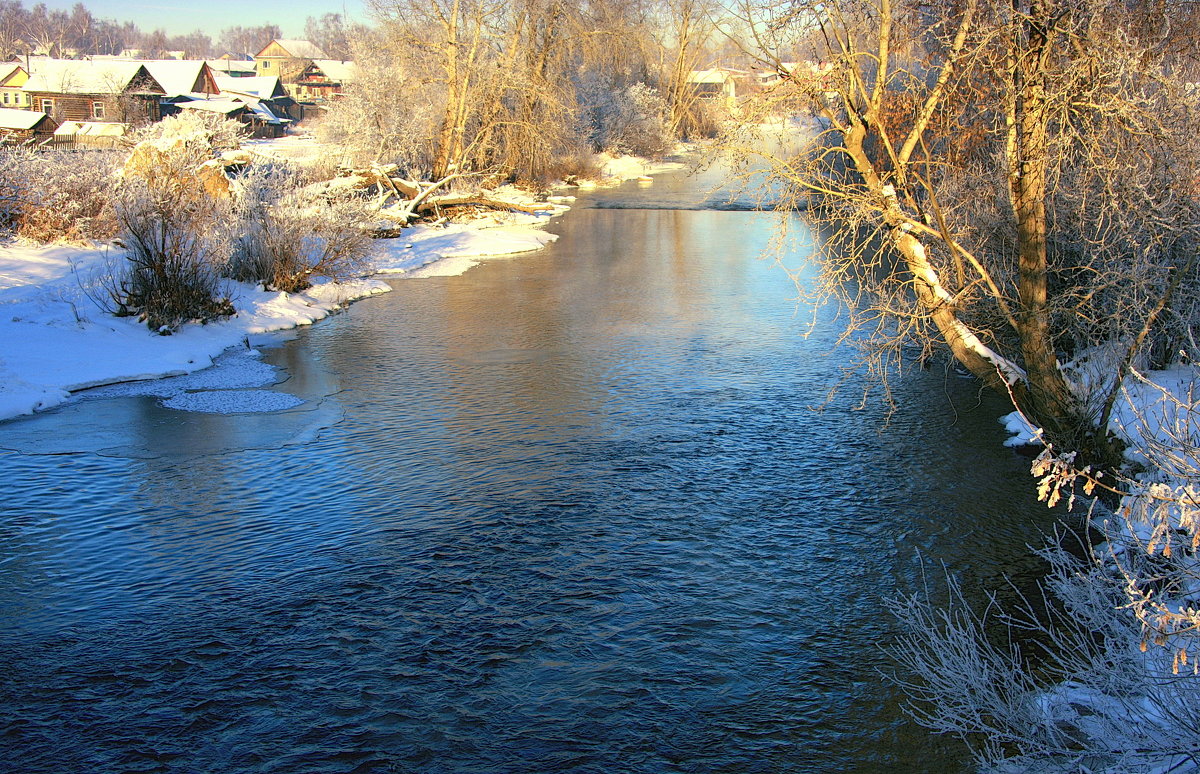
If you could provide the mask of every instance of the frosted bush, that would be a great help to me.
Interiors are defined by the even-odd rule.
[[[230,259],[232,210],[228,182],[221,165],[214,161],[214,155],[236,141],[241,130],[235,123],[211,117],[189,115],[172,117],[135,135],[139,141],[126,161],[117,190],[116,210],[128,261],[110,280],[109,293],[114,313],[136,315],[153,330],[167,334],[188,321],[208,322],[234,313],[231,302],[220,294],[220,275]]]
[[[169,150],[182,144],[197,148],[211,157],[225,151],[237,149],[248,135],[248,127],[241,122],[230,120],[216,114],[193,110],[188,110],[140,128],[132,135],[131,140],[135,145],[152,145],[162,150]]]
[[[361,264],[371,244],[366,231],[364,202],[354,197],[335,198],[319,197],[305,191],[301,177],[286,168],[262,166],[251,169],[239,180],[234,199],[234,227],[237,232],[226,274],[236,280],[260,283],[270,289],[296,293],[308,288],[314,275],[340,278],[361,274]]]
[[[112,204],[113,174],[122,154],[114,151],[62,151],[50,149],[0,148],[0,219],[0,224],[9,227],[20,237],[42,243],[61,241],[76,242],[111,239],[116,233],[118,226]]]
[[[595,142],[599,149],[649,157],[661,157],[673,147],[674,142],[667,128],[667,104],[657,91],[641,82],[610,95],[597,95],[595,122]]]

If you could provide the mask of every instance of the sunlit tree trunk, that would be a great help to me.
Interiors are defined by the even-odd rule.
[[[1026,16],[1012,19],[1019,44],[1012,57],[1014,62],[1012,114],[1007,121],[1014,136],[1008,145],[1011,197],[1016,227],[1018,254],[1018,304],[1017,327],[1031,395],[1022,408],[1057,437],[1087,425],[1086,417],[1080,417],[1076,401],[1064,379],[1055,352],[1048,313],[1048,228],[1046,206],[1049,153],[1049,104],[1047,92],[1047,60],[1057,37],[1047,3],[1033,0]]]

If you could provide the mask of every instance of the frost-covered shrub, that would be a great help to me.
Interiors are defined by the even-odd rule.
[[[668,131],[667,122],[668,109],[666,102],[654,89],[640,82],[599,100],[595,108],[595,141],[598,149],[648,157],[661,157],[673,147],[674,142]]]
[[[225,151],[237,149],[248,135],[248,127],[241,122],[230,120],[216,114],[193,110],[186,110],[155,123],[143,127],[133,134],[131,139],[135,146],[149,144],[162,149],[168,149],[181,143],[198,149],[211,156]]]
[[[0,150],[0,217],[0,224],[12,228],[19,237],[39,242],[105,240],[115,236],[117,224],[112,204],[113,174],[121,155],[114,151],[61,151],[50,149],[8,148]]]
[[[949,605],[937,604],[925,593],[896,601],[892,609],[905,630],[891,650],[906,672],[896,679],[914,701],[909,712],[930,729],[961,736],[975,753],[979,771],[1088,773],[1200,772],[1200,540],[1200,384],[1175,372],[1156,384],[1139,375],[1125,383],[1120,431],[1141,471],[1099,474],[1076,465],[1074,453],[1057,454],[1050,447],[1032,463],[1040,498],[1052,505],[1060,501],[1070,505],[1103,492],[1111,510],[1099,500],[1089,500],[1089,539],[1065,546],[1055,542],[1041,553],[1051,567],[1040,598],[1004,608],[992,599],[985,613],[978,614],[952,579]]]
[[[259,283],[270,289],[296,293],[308,288],[314,275],[339,278],[359,274],[362,260],[371,244],[366,231],[364,203],[358,199],[328,199],[307,193],[298,174],[284,168],[263,166],[250,169],[239,181],[234,200],[234,227],[236,231],[231,258],[225,273],[233,279]]]
[[[152,329],[166,334],[187,321],[207,322],[235,312],[230,301],[220,295],[220,275],[230,256],[229,226],[232,219],[229,185],[221,164],[214,161],[215,152],[228,149],[241,130],[234,123],[205,116],[175,116],[136,134],[138,142],[126,163],[117,188],[116,211],[128,260],[110,281],[109,294],[117,314],[136,314]]]
[[[227,261],[229,253],[228,241],[213,216],[223,207],[209,195],[194,188],[194,183],[172,174],[170,179],[151,182],[143,178],[126,179],[122,185],[117,208],[122,240],[127,250],[127,264],[112,283],[111,295],[118,314],[136,314],[153,330],[166,334],[187,321],[206,322],[233,314],[234,310],[229,300],[220,295],[219,269]]]

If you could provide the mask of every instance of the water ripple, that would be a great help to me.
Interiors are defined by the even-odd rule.
[[[129,398],[111,401],[121,422],[87,425],[69,410],[0,429],[22,435],[24,447],[142,449],[122,456],[0,454],[9,490],[0,524],[0,747],[25,772],[124,771],[167,772],[952,772],[964,770],[962,749],[908,725],[877,672],[894,625],[884,608],[887,595],[917,576],[920,552],[985,583],[1001,573],[1037,574],[1024,549],[1049,518],[1030,500],[1023,466],[1001,448],[994,404],[948,420],[947,395],[966,407],[978,402],[969,385],[924,373],[900,388],[904,410],[885,431],[881,410],[856,411],[859,395],[842,395],[816,413],[840,361],[825,354],[836,331],[804,340],[785,276],[753,258],[768,236],[763,216],[733,212],[619,212],[597,209],[572,212],[556,245],[544,254],[480,266],[460,277],[405,282],[265,354],[290,376],[283,389],[315,398],[335,420],[316,423],[303,411],[212,421]],[[622,251],[610,250],[613,224],[622,224]]]

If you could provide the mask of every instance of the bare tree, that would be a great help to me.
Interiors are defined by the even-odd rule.
[[[702,105],[690,79],[692,73],[712,62],[707,50],[717,32],[717,12],[719,7],[715,0],[664,0],[661,4],[660,30],[662,50],[667,57],[664,69],[665,94],[670,113],[669,129],[672,134],[685,137],[696,134],[705,127]]]
[[[0,60],[7,61],[16,55],[26,53],[23,49],[22,31],[25,26],[25,11],[21,3],[16,0],[0,0]]]
[[[66,11],[50,10],[42,3],[37,3],[26,16],[23,36],[28,44],[32,44],[38,52],[60,57],[64,52],[69,32],[70,18]]]
[[[248,27],[234,26],[223,29],[219,37],[219,47],[226,53],[255,55],[273,40],[283,37],[279,25],[271,24],[266,24],[258,27]]]
[[[966,368],[1012,399],[1058,445],[1111,464],[1118,458],[1099,419],[1120,381],[1117,372],[1147,345],[1192,267],[1197,222],[1196,189],[1188,177],[1200,154],[1195,133],[1188,128],[1195,102],[1162,65],[1154,39],[1138,38],[1146,9],[1136,4],[1040,0],[995,6],[972,0],[954,4],[827,2],[754,3],[736,5],[746,50],[785,78],[748,107],[751,122],[803,96],[820,118],[817,149],[803,158],[765,155],[778,184],[812,204],[811,212],[835,228],[825,259],[825,290],[850,301],[860,327],[870,328],[870,361],[882,373],[898,360],[902,345],[928,346],[939,339]],[[1103,344],[1121,350],[1101,384],[1068,374],[1064,357]],[[778,52],[815,31],[827,45],[828,71],[785,67]]]
[[[347,60],[351,58],[351,46],[350,42],[351,34],[348,30],[341,14],[333,13],[326,13],[319,17],[309,17],[305,24],[305,38],[315,44],[331,58],[341,60]]]

